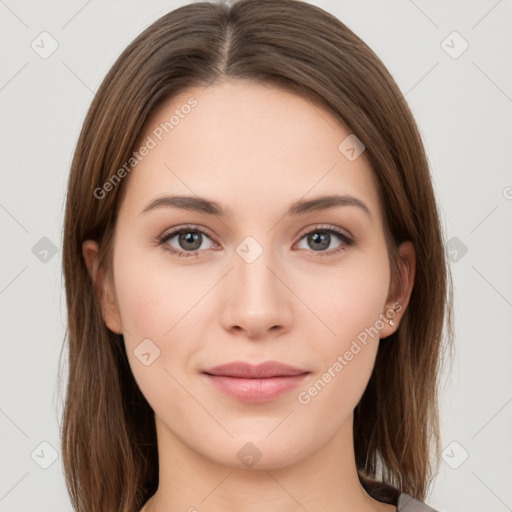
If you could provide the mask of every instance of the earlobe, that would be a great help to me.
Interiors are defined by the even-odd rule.
[[[388,297],[383,317],[385,325],[381,332],[380,338],[388,337],[396,331],[408,305],[414,284],[416,265],[416,255],[413,243],[410,241],[405,241],[398,248],[399,255],[398,266],[400,274],[400,279],[392,287],[392,292]]]
[[[103,318],[108,328],[116,334],[122,334],[123,329],[119,312],[115,299],[113,285],[105,274],[104,270],[99,267],[99,247],[97,242],[93,240],[86,240],[82,245],[82,253],[85,263],[93,284],[94,290],[102,311]]]

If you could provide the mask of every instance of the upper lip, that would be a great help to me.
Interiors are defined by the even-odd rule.
[[[293,376],[308,373],[308,371],[275,361],[267,361],[258,365],[254,365],[244,362],[233,362],[205,369],[201,371],[210,375],[236,377],[241,378],[269,378],[281,376]]]

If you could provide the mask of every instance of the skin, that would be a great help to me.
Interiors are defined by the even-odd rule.
[[[193,95],[199,103],[137,166],[121,185],[126,187],[115,231],[112,283],[94,263],[99,245],[91,239],[83,243],[83,257],[98,288],[105,323],[114,332],[122,332],[134,378],[155,412],[159,455],[160,487],[143,508],[143,512],[184,511],[292,512],[310,510],[365,512],[396,510],[369,497],[358,482],[353,449],[353,412],[369,380],[380,341],[377,335],[305,406],[296,397],[319,379],[365,328],[369,328],[397,301],[403,309],[379,331],[382,343],[398,326],[407,305],[414,281],[415,255],[410,241],[400,246],[404,287],[392,285],[376,182],[365,154],[350,162],[337,147],[350,134],[328,111],[289,92],[244,80],[226,80],[204,88],[190,88],[159,108],[142,139]],[[247,404],[223,394],[204,380],[201,369],[237,360],[258,363],[272,359],[311,371],[299,387],[265,404]],[[168,207],[140,213],[153,198],[168,194],[195,195],[212,199],[233,212],[227,218]],[[168,230],[191,223],[207,232],[196,257],[179,257],[166,251],[156,240]],[[372,217],[356,206],[340,206],[295,217],[284,215],[292,201],[335,193],[354,195],[368,206]],[[333,234],[328,248],[316,251],[306,236],[320,225],[339,227],[357,242],[336,254],[318,256],[345,244]],[[147,367],[133,354],[138,345],[148,337],[160,350],[160,355]],[[235,249],[250,234],[263,249],[262,255],[249,264]],[[248,441],[255,445],[263,457],[250,469],[236,455]],[[188,247],[176,236],[165,243],[185,253]]]

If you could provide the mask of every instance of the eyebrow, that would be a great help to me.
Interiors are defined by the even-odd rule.
[[[158,197],[149,202],[146,207],[142,210],[141,214],[158,208],[169,207],[177,208],[222,217],[227,217],[232,216],[232,210],[223,207],[215,201],[196,196],[175,195]],[[333,194],[318,197],[306,200],[299,200],[293,203],[289,208],[286,215],[296,216],[318,211],[321,211],[336,207],[347,206],[352,206],[357,207],[364,211],[371,219],[372,217],[370,210],[364,202],[354,196]]]

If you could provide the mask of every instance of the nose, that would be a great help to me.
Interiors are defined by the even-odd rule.
[[[292,320],[292,307],[293,293],[287,285],[286,273],[283,262],[279,262],[270,249],[266,249],[253,261],[240,256],[236,251],[233,256],[233,268],[226,277],[227,281],[223,289],[222,306],[222,323],[224,328],[234,334],[242,335],[253,340],[263,339],[272,336],[277,337],[291,328]]]

